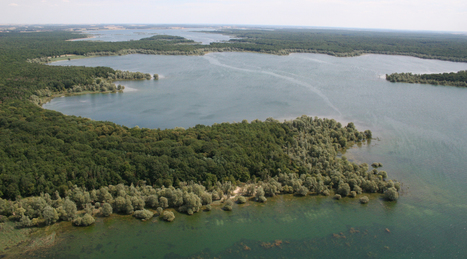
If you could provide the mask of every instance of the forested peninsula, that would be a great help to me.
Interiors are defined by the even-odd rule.
[[[210,51],[253,51],[262,53],[285,54],[289,52],[348,53],[359,49],[324,43],[322,49],[309,44],[317,33],[304,31],[306,41],[300,41],[299,31],[266,33],[254,42],[248,36],[225,43],[216,43],[206,46],[175,36],[158,35],[138,41],[110,42],[65,41],[86,36],[63,31],[23,33],[16,32],[0,33],[0,139],[0,207],[1,221],[9,220],[17,222],[18,227],[44,226],[62,220],[81,226],[92,224],[95,216],[107,216],[114,212],[133,215],[146,220],[156,213],[168,221],[173,220],[173,213],[164,209],[171,208],[190,214],[209,209],[214,200],[223,200],[225,210],[231,210],[233,202],[244,203],[247,198],[260,202],[266,202],[268,197],[283,193],[290,193],[299,196],[312,194],[333,195],[337,199],[344,197],[357,197],[363,193],[381,193],[386,200],[397,200],[400,187],[398,182],[389,180],[386,172],[377,169],[382,165],[374,162],[372,171],[367,164],[357,164],[337,155],[357,142],[371,141],[372,135],[369,130],[360,133],[351,122],[345,126],[333,120],[303,116],[291,121],[282,122],[272,119],[215,124],[211,126],[197,125],[188,129],[177,128],[164,130],[122,126],[109,122],[95,121],[40,108],[44,100],[65,93],[119,91],[112,82],[117,79],[150,79],[151,75],[118,71],[105,67],[48,66],[41,64],[63,55],[119,55],[131,53],[200,55]],[[465,59],[465,53],[433,52],[434,57]],[[234,200],[229,197],[239,186],[242,190]],[[458,39],[450,39],[449,44],[457,44]],[[263,41],[266,36],[280,39]],[[362,203],[369,202],[364,196],[360,196]]]
[[[342,57],[358,56],[364,54],[404,55],[430,59],[436,59],[460,62],[467,62],[467,49],[464,47],[467,42],[467,36],[454,34],[440,33],[373,31],[336,30],[312,29],[286,29],[264,30],[225,29],[212,32],[234,36],[234,38],[229,41],[229,45],[235,48],[248,51],[269,53],[286,55],[290,53],[319,53]],[[221,48],[226,45],[223,43],[212,43],[211,46]]]
[[[415,83],[422,84],[442,85],[462,87],[467,87],[467,71],[460,71],[456,73],[452,72],[451,73],[429,74],[423,74],[401,73],[394,73],[386,76],[386,80],[393,82]]]

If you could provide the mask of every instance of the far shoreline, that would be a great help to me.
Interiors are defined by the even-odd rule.
[[[77,38],[65,40],[66,41],[76,41],[80,40],[89,39],[96,38],[96,36],[88,36],[84,38]]]

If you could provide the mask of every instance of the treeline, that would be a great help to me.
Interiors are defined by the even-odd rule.
[[[8,220],[15,221],[18,228],[35,227],[50,225],[58,221],[70,221],[76,226],[88,226],[95,222],[95,217],[107,217],[114,213],[132,215],[138,219],[147,220],[152,218],[155,214],[167,221],[172,221],[176,218],[173,212],[164,209],[172,208],[189,215],[205,210],[210,211],[214,201],[220,200],[224,202],[223,209],[227,211],[231,211],[235,202],[241,204],[245,203],[248,198],[260,202],[266,202],[267,198],[283,193],[292,193],[298,196],[304,196],[310,194],[320,194],[328,196],[333,189],[336,193],[335,198],[340,199],[347,196],[353,198],[364,192],[373,193],[377,192],[384,193],[384,199],[393,201],[398,199],[399,182],[386,181],[387,173],[374,169],[368,173],[368,164],[359,165],[349,162],[344,158],[339,163],[344,167],[354,168],[344,174],[336,172],[329,174],[313,174],[280,173],[274,177],[268,177],[263,181],[249,183],[242,186],[240,195],[236,197],[234,191],[238,188],[229,181],[216,183],[208,189],[203,185],[194,183],[179,182],[177,188],[172,186],[155,188],[146,185],[143,181],[140,186],[118,184],[106,186],[88,191],[75,185],[65,192],[64,199],[57,190],[51,195],[42,192],[40,196],[8,201],[0,198],[0,222]],[[360,199],[361,203],[368,203],[368,197],[363,195]]]
[[[134,72],[117,70],[113,73],[108,72],[108,79],[115,80],[141,80],[145,79],[148,80],[152,78],[150,74],[148,73]]]
[[[226,180],[243,182],[268,175],[274,176],[280,173],[315,174],[324,170],[338,170],[344,172],[336,162],[338,149],[347,147],[351,143],[364,140],[371,137],[370,133],[358,132],[351,123],[345,127],[333,120],[304,118],[292,122],[280,123],[274,120],[233,123],[224,123],[211,126],[198,125],[189,129],[156,130],[123,127],[109,122],[98,122],[74,116],[65,116],[57,112],[45,110],[27,102],[14,101],[2,104],[0,108],[0,157],[2,161],[0,168],[0,197],[14,199],[18,196],[31,196],[58,191],[63,195],[72,184],[92,189],[121,183],[136,184],[145,181],[148,185],[167,186],[183,181],[201,182],[208,188],[218,181]]]
[[[196,47],[191,45],[192,41],[179,39],[167,40],[167,36],[159,35],[163,39],[156,39],[143,41],[109,42],[65,41],[74,38],[85,37],[85,35],[59,31],[52,32],[28,33],[0,33],[0,62],[2,66],[0,73],[0,101],[15,99],[27,99],[38,90],[48,89],[53,92],[62,92],[67,91],[75,86],[90,86],[97,77],[107,79],[109,74],[116,74],[113,69],[106,67],[84,67],[62,66],[45,66],[38,63],[46,63],[51,58],[67,54],[82,55],[96,53],[110,53],[114,56],[118,51],[127,50],[118,54],[130,54],[132,49],[153,51],[172,52],[178,54],[188,51],[196,51]],[[186,42],[191,44],[183,44],[182,41]]]
[[[386,76],[386,80],[393,82],[416,83],[424,84],[441,85],[447,85],[461,87],[467,87],[467,71],[460,71],[456,73],[452,72],[451,73],[429,74],[423,74],[401,73],[394,73]]]
[[[467,62],[467,49],[464,47],[467,42],[467,38],[465,35],[443,34],[439,33],[391,32],[338,30],[306,29],[287,29],[265,30],[254,30],[224,29],[219,31],[215,31],[212,33],[222,33],[236,37],[227,43],[212,43],[210,47],[225,47],[225,45],[230,45],[234,48],[242,49],[248,51],[261,52],[284,55],[297,52],[320,53],[342,57],[359,55],[367,53],[378,54],[401,55],[406,55],[424,58],[437,59],[462,62]]]
[[[23,61],[16,63],[5,63],[0,72],[0,101],[16,99],[27,99],[38,91],[48,90],[52,92],[64,92],[78,85],[85,86],[92,85],[96,78],[107,78],[110,73],[116,73],[113,69],[105,67],[73,67],[47,66],[39,64],[32,64]]]
[[[189,40],[183,37],[170,35],[156,35],[147,38],[143,38],[141,39],[142,41],[155,40],[161,40],[170,41],[173,43],[196,43],[192,40]]]
[[[462,35],[417,33],[363,32],[336,30],[306,30],[290,29],[288,30],[224,30],[220,32],[238,37],[225,43],[212,43],[208,46],[195,43],[177,36],[158,35],[142,40],[119,42],[65,41],[74,38],[85,37],[85,35],[62,31],[27,33],[12,32],[8,33],[0,33],[0,62],[2,66],[0,73],[0,101],[11,99],[27,99],[38,90],[48,89],[53,92],[67,91],[77,85],[90,85],[95,78],[107,78],[108,73],[115,73],[114,69],[99,67],[94,68],[65,66],[59,67],[36,64],[46,62],[52,58],[68,54],[94,56],[137,54],[192,55],[203,55],[208,52],[237,51],[249,51],[284,55],[295,52],[314,53],[322,53],[338,56],[353,56],[368,53],[397,54],[456,61],[467,61],[467,51],[464,47],[466,42],[466,37]]]

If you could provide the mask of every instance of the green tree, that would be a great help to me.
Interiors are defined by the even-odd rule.
[[[169,207],[168,203],[168,199],[164,197],[160,197],[159,200],[160,204],[159,202],[159,206],[163,207],[161,208],[165,208]]]
[[[146,220],[147,220],[153,217],[154,215],[154,213],[148,210],[144,209],[142,210],[138,210],[134,212],[133,216],[139,219]]]
[[[28,216],[27,216],[23,214],[22,213],[21,219],[16,224],[17,227],[19,228],[23,228],[30,227],[32,225],[31,221]]]
[[[44,209],[42,213],[46,225],[50,225],[56,222],[59,218],[59,216],[56,210],[50,206],[48,204]]]
[[[265,195],[265,193],[262,186],[261,186],[257,188],[255,196],[255,200],[261,202],[266,202],[267,200],[264,195]]]
[[[233,201],[230,199],[228,199],[225,204],[224,203],[223,209],[227,211],[232,211],[233,207]]]
[[[77,210],[76,204],[67,197],[63,203],[62,207],[63,207],[64,212],[61,216],[60,214],[62,220],[69,221],[71,221],[76,216]]]
[[[302,186],[300,187],[299,188],[299,189],[296,194],[300,196],[305,196],[307,195],[309,191],[308,188],[304,187],[306,186]]]
[[[175,216],[173,212],[169,211],[164,211],[162,215],[162,217],[165,221],[172,222],[175,218]]]
[[[91,215],[86,213],[84,216],[75,218],[72,222],[74,226],[87,226],[92,225],[95,221],[95,220]]]
[[[157,210],[158,215],[161,216],[162,216],[163,212],[163,208],[162,207],[158,207]]]
[[[369,202],[369,198],[366,196],[364,196],[359,199],[359,200],[361,204],[367,204]]]
[[[343,197],[345,197],[349,195],[351,191],[351,189],[348,183],[344,183],[340,185],[339,186],[337,192],[339,194]]]
[[[241,197],[238,197],[237,201],[239,204],[243,204],[246,203],[246,198],[243,196],[239,196]]]
[[[396,188],[392,187],[389,187],[384,193],[384,198],[387,200],[392,201],[396,201],[399,197],[399,195]]]
[[[113,213],[113,209],[111,205],[108,203],[104,203],[102,206],[101,211],[102,209],[102,214],[104,217],[108,217]]]

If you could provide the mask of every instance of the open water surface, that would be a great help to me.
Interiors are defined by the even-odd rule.
[[[151,128],[191,127],[195,125],[258,119],[263,120],[269,117],[283,120],[305,115],[333,118],[344,123],[353,121],[360,130],[370,129],[376,139],[347,151],[346,157],[358,162],[382,162],[390,178],[400,180],[404,185],[398,202],[383,202],[378,195],[372,195],[369,205],[359,205],[357,199],[346,198],[337,202],[328,197],[293,198],[289,196],[281,196],[271,199],[265,204],[250,203],[235,206],[233,212],[225,212],[218,209],[189,216],[177,214],[174,222],[144,222],[119,216],[99,220],[94,226],[87,228],[75,228],[59,236],[60,243],[43,255],[59,258],[102,258],[111,256],[117,258],[178,258],[183,257],[220,258],[341,258],[467,258],[467,205],[465,201],[467,180],[467,139],[465,135],[467,128],[467,89],[443,86],[391,83],[384,80],[384,75],[395,72],[432,73],[467,70],[467,64],[398,56],[371,55],[349,58],[339,58],[316,54],[296,54],[281,56],[247,53],[212,53],[204,56],[169,56],[135,55],[74,60],[54,63],[60,65],[108,66],[118,69],[160,74],[161,80],[119,82],[127,87],[126,92],[115,94],[94,94],[54,99],[43,107],[67,114],[112,121],[118,124]]]
[[[227,41],[232,38],[226,35],[210,33],[205,33],[201,31],[211,31],[214,29],[204,28],[186,28],[184,29],[142,29],[120,30],[106,30],[84,31],[83,33],[93,37],[91,38],[77,39],[77,41],[99,41],[112,42],[123,41],[138,40],[143,38],[147,38],[156,35],[170,35],[183,37],[187,39],[193,40],[202,44],[208,44],[212,42],[218,42]]]

